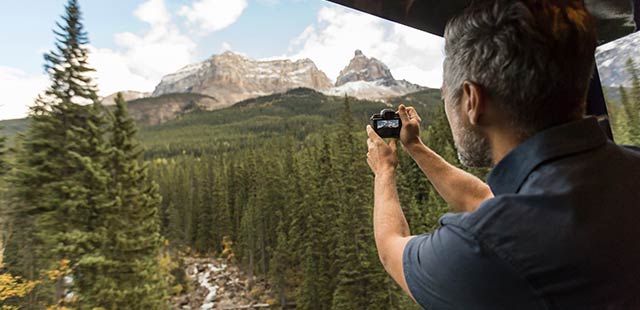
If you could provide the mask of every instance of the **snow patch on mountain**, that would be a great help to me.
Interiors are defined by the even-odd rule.
[[[424,87],[411,83],[405,80],[396,80],[387,66],[382,62],[375,58],[370,58],[364,55],[362,51],[356,50],[353,57],[345,68],[340,73],[334,87],[324,93],[331,95],[342,96],[346,95],[364,99],[376,100],[391,97],[400,96],[425,89]]]

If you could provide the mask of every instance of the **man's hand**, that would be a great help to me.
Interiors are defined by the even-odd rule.
[[[413,107],[406,107],[400,104],[398,113],[402,121],[402,128],[400,134],[400,139],[405,150],[411,156],[433,185],[438,192],[445,200],[452,209],[457,212],[473,212],[484,200],[494,197],[488,185],[476,177],[450,164],[432,150],[423,144],[420,138],[420,125],[421,119],[416,111]]]
[[[416,110],[412,107],[405,107],[402,103],[399,107],[398,112],[402,122],[402,126],[400,134],[400,139],[406,151],[413,147],[419,145],[422,143],[420,139],[420,127],[421,119]]]
[[[397,166],[398,162],[397,155],[396,139],[392,139],[390,143],[388,144],[374,131],[372,127],[368,125],[366,129],[369,137],[367,141],[368,148],[367,161],[372,171],[375,175],[379,175],[383,173],[393,172]]]

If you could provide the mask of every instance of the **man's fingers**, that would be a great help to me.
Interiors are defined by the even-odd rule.
[[[368,150],[370,150],[374,147],[375,143],[373,142],[371,138],[370,138],[366,140],[368,141],[367,142]]]
[[[416,110],[412,107],[408,107],[407,109],[407,113],[411,119],[417,119],[419,121],[421,120]]]
[[[369,137],[373,142],[381,142],[383,141],[381,137],[376,133],[370,125],[367,125],[366,129]]]
[[[398,113],[402,122],[404,123],[408,123],[410,119],[410,117],[407,110],[409,110],[402,104],[400,105],[399,106]]]

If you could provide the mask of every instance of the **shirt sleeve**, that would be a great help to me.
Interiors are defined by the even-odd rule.
[[[460,226],[449,224],[441,219],[441,227],[432,233],[413,237],[407,244],[403,253],[403,265],[405,278],[410,291],[419,305],[426,309],[432,310],[445,309],[537,309],[544,308],[525,280],[520,278],[509,266],[498,258],[488,247],[484,246],[470,233]]]

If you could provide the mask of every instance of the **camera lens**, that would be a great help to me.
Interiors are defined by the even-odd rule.
[[[393,119],[395,116],[395,111],[388,109],[383,109],[380,114],[383,119]]]

